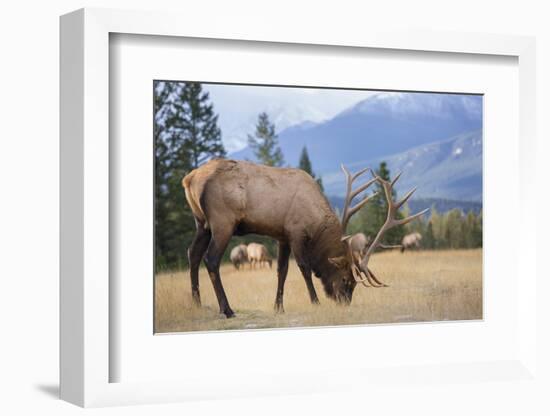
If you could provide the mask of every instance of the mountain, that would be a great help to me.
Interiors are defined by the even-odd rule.
[[[372,160],[388,155],[397,154],[418,146],[450,138],[463,133],[481,129],[482,123],[481,115],[482,97],[473,95],[411,93],[395,94],[380,93],[363,100],[332,118],[321,122],[308,122],[286,128],[279,133],[279,141],[287,163],[292,166],[297,166],[302,148],[306,145],[315,171],[321,174],[333,172],[339,168],[340,163],[350,164],[362,160]],[[244,148],[243,150],[230,154],[231,158],[256,160],[250,148]]]
[[[413,198],[432,198],[481,202],[482,198],[482,131],[478,130],[473,132],[465,133],[446,140],[427,144],[410,149],[404,152],[369,160],[352,163],[347,166],[350,171],[356,171],[366,166],[377,167],[381,161],[386,161],[393,177],[398,171],[404,173],[396,185],[396,190],[401,194],[416,186],[418,188]],[[341,196],[345,195],[345,179],[340,169],[323,175],[323,183],[327,195]]]

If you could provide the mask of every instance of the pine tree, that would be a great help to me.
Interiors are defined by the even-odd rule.
[[[224,157],[226,153],[221,138],[221,131],[217,124],[218,117],[214,112],[213,104],[209,101],[209,94],[202,89],[202,84],[195,82],[183,83],[182,88],[178,91],[174,104],[174,112],[169,122],[172,128],[173,136],[171,142],[174,147],[179,148],[180,152],[188,154],[191,160],[193,169],[214,157]]]
[[[309,174],[313,177],[314,177],[312,166],[308,153],[307,148],[308,147],[304,146],[301,153],[299,163],[299,168],[303,170]]]
[[[182,178],[193,169],[213,157],[225,156],[225,152],[221,139],[221,132],[217,125],[217,115],[215,115],[207,93],[202,91],[202,86],[197,83],[187,83],[154,81],[154,129],[155,151],[155,253],[156,269],[187,265],[186,249],[192,240],[195,228],[192,214],[185,198],[181,183]]]
[[[155,265],[157,269],[166,266],[169,249],[171,243],[167,235],[169,228],[167,221],[169,214],[169,204],[170,196],[168,184],[170,180],[170,167],[172,157],[168,143],[168,139],[170,135],[170,126],[167,120],[170,119],[173,113],[173,103],[174,95],[177,85],[173,83],[155,81],[153,86],[154,98],[154,135],[155,183],[155,199],[154,203],[155,215]]]
[[[324,192],[324,190],[321,177],[317,178],[314,172],[313,171],[312,166],[306,146],[304,146],[301,153],[298,167],[306,172],[311,175],[313,179],[315,179],[319,186],[322,192]]]
[[[374,237],[386,220],[388,209],[388,203],[383,189],[381,185],[376,183],[375,188],[376,194],[359,213],[360,222],[364,233]],[[401,226],[388,230],[384,235],[382,242],[389,245],[398,244],[400,243],[405,233],[405,229]],[[390,172],[387,167],[387,163],[383,161],[380,164],[376,172],[378,176],[385,180],[390,180]],[[392,197],[395,201],[396,195],[395,190],[392,190]],[[402,214],[398,211],[397,218],[403,218]]]
[[[262,163],[269,166],[274,166],[281,167],[284,163],[284,159],[281,148],[279,146],[274,124],[270,122],[267,113],[263,112],[259,116],[254,135],[248,135],[248,143],[254,152],[255,157]]]

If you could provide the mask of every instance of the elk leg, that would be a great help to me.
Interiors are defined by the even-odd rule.
[[[284,312],[283,304],[283,300],[284,286],[288,271],[288,267],[290,252],[290,248],[287,242],[279,242],[278,249],[278,258],[277,269],[278,283],[275,304],[274,308],[276,312]]]
[[[192,242],[188,250],[188,257],[190,268],[190,275],[193,301],[195,305],[200,306],[201,304],[199,285],[199,269],[200,263],[207,248],[211,238],[210,230],[204,228],[203,225],[196,221],[196,233]]]
[[[218,301],[220,312],[228,318],[234,317],[234,313],[230,307],[222,284],[219,269],[222,257],[231,237],[233,231],[232,227],[224,227],[221,229],[212,229],[212,237],[209,244],[204,258],[204,262],[207,269]]]
[[[309,266],[304,263],[298,263],[298,265],[301,271],[305,281],[309,294],[311,303],[314,304],[318,304],[320,303],[315,290],[312,280],[312,272]]]
[[[303,255],[302,246],[297,244],[293,244],[292,248],[296,261],[305,281],[306,285],[310,298],[312,304],[320,304],[312,281],[312,272],[310,267],[305,259]]]

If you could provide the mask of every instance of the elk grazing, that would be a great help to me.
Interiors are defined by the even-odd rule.
[[[231,250],[230,255],[230,259],[232,263],[237,270],[239,270],[240,266],[249,261],[249,259],[247,253],[247,247],[245,244],[241,244],[236,246]]]
[[[365,236],[365,234],[361,233],[356,233],[350,237],[348,241],[352,252],[355,256],[362,257],[366,252],[368,246],[370,242],[370,237]]]
[[[416,248],[420,248],[420,244],[422,239],[422,235],[418,232],[414,232],[406,235],[403,237],[401,245],[401,250],[402,254],[405,250],[405,249]]]
[[[272,260],[269,254],[267,248],[263,244],[255,243],[250,243],[247,248],[247,253],[251,268],[257,264],[260,268],[264,263],[268,263],[270,270],[272,267]]]
[[[234,316],[226,296],[220,277],[219,267],[224,252],[232,236],[252,233],[272,237],[278,241],[277,275],[278,281],[274,310],[282,312],[284,285],[288,270],[289,257],[291,250],[302,274],[312,303],[319,303],[312,279],[312,273],[321,280],[326,295],[337,302],[350,304],[355,286],[359,283],[373,285],[374,276],[368,267],[368,261],[380,243],[384,232],[393,227],[405,224],[422,215],[425,211],[400,220],[395,219],[396,211],[412,196],[413,190],[397,203],[392,200],[392,189],[399,175],[391,182],[382,179],[369,169],[364,169],[352,176],[342,165],[347,181],[347,193],[341,222],[336,216],[315,180],[301,169],[269,167],[244,161],[215,159],[190,172],[182,181],[186,197],[195,218],[196,234],[188,251],[192,292],[194,302],[200,306],[200,297],[198,271],[200,262],[203,258],[218,300],[220,311],[228,318]],[[366,196],[352,207],[352,200],[376,182],[380,184],[388,201],[388,215],[386,221],[360,259],[354,260],[345,230],[350,219],[372,196]],[[352,183],[368,170],[374,177],[353,191]]]

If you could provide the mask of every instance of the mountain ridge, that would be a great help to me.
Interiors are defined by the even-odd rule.
[[[386,162],[393,177],[399,172],[404,173],[396,185],[397,193],[403,193],[414,187],[418,187],[415,197],[420,198],[438,198],[480,202],[482,198],[482,130],[465,133],[446,140],[425,144],[394,155],[388,155],[372,160],[358,161],[345,166],[353,172],[367,166],[376,169],[382,161]],[[327,195],[342,196],[345,191],[345,180],[341,170],[323,174],[323,181]]]
[[[406,170],[405,174],[397,187],[398,191],[419,184],[418,196],[439,198],[481,201],[482,183],[482,120],[481,115],[482,97],[474,95],[428,94],[423,93],[391,94],[380,93],[360,101],[339,113],[331,119],[320,122],[302,122],[284,129],[279,135],[279,142],[287,164],[297,167],[302,149],[306,146],[315,172],[323,178],[327,195],[341,195],[343,188],[343,175],[338,179],[341,163],[352,168],[367,163],[376,168],[381,160],[386,160],[393,174],[397,170]],[[256,160],[250,148],[230,154],[231,158]],[[424,156],[421,149],[427,149]]]

